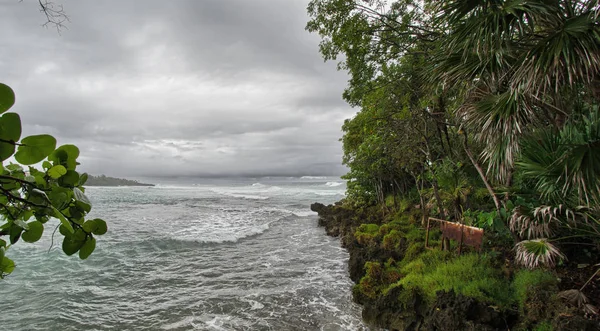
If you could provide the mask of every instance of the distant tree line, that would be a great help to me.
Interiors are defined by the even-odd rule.
[[[89,175],[85,186],[154,186],[154,184],[141,183],[136,180],[131,180],[119,178],[111,177],[103,175],[97,176],[93,176]]]

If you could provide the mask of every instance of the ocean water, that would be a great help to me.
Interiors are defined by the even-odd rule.
[[[343,197],[346,184],[338,178],[304,177],[300,178],[266,178],[173,180],[160,182],[156,187],[89,187],[86,192],[93,204],[92,217],[102,217],[109,225],[109,233],[97,238],[96,250],[88,260],[80,261],[77,256],[67,257],[60,249],[60,234],[51,248],[53,225],[48,226],[41,241],[35,244],[19,243],[8,251],[18,266],[10,277],[0,282],[0,324],[4,330],[365,330],[361,320],[359,307],[351,301],[351,284],[346,269],[348,256],[337,240],[326,236],[308,206],[313,202],[331,203]]]

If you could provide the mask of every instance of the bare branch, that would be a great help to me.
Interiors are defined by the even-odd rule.
[[[47,21],[42,25],[45,27],[51,26],[55,27],[59,35],[62,29],[67,29],[65,23],[71,22],[68,16],[64,10],[62,4],[56,4],[55,2],[48,0],[38,0],[40,7],[40,12],[44,14]]]

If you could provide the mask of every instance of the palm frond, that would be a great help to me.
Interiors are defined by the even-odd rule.
[[[596,110],[587,116],[572,117],[559,132],[550,128],[536,132],[523,140],[521,159],[516,163],[520,168],[525,176],[534,179],[537,183],[536,188],[543,197],[557,203],[568,200],[575,200],[569,205],[591,205],[600,201],[600,119]]]
[[[558,220],[554,217],[538,217],[539,213],[535,213],[537,208],[531,209],[524,206],[519,206],[514,209],[511,217],[509,220],[509,227],[511,231],[518,233],[521,237],[525,237],[529,239],[533,239],[543,237],[548,237],[552,235],[551,225]]]
[[[477,90],[473,92],[459,111],[467,126],[473,128],[476,133],[475,137],[478,141],[483,143],[485,147],[482,153],[482,158],[488,163],[488,174],[494,174],[499,181],[505,182],[514,166],[515,161],[520,153],[520,139],[529,129],[532,124],[540,122],[540,119],[531,102],[525,94],[508,91],[493,93],[491,88]]]
[[[521,41],[522,45],[528,49],[518,61],[519,65],[512,83],[514,87],[520,87],[539,94],[558,91],[563,85],[572,87],[579,83],[591,84],[600,72],[600,27],[597,22],[598,8],[589,5],[573,7],[569,10],[561,10],[555,15],[537,25],[537,31]],[[562,5],[569,6],[569,2],[564,1]],[[594,1],[587,1],[588,5]]]
[[[543,238],[541,239],[527,240],[519,242],[515,247],[516,251],[516,261],[526,267],[532,269],[543,266],[548,267],[554,267],[558,259],[566,259],[565,255],[561,253],[557,247],[551,244],[547,239]]]
[[[587,297],[584,293],[577,289],[569,289],[571,290],[567,290],[559,292],[557,296],[559,298],[564,300],[575,306],[579,307],[583,307],[585,304],[589,302],[589,301]]]

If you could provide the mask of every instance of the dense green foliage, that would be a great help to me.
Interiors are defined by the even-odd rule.
[[[423,0],[312,0],[307,8],[311,18],[306,29],[323,37],[319,48],[325,60],[338,60],[338,67],[351,75],[343,98],[359,111],[343,124],[343,163],[349,167],[347,195],[343,205],[356,211],[377,210],[381,219],[355,220],[347,226],[356,227],[351,238],[343,242],[359,252],[351,254],[351,277],[356,271],[355,260],[364,264],[364,272],[354,288],[354,297],[377,319],[384,327],[401,329],[423,310],[416,298],[424,299],[430,310],[443,292],[487,303],[504,311],[519,310],[521,327],[543,329],[561,324],[556,314],[565,307],[555,303],[559,290],[554,272],[580,274],[577,265],[596,265],[600,260],[600,8],[597,0],[560,1],[526,0]],[[466,255],[453,259],[444,251],[424,249],[424,229],[428,215],[485,229],[484,256]],[[586,285],[563,282],[560,297],[593,316],[598,312],[584,294]],[[417,209],[422,222],[393,220],[395,214]],[[415,311],[411,316],[388,311],[398,303]],[[452,243],[441,242],[434,235],[429,246],[451,248]],[[587,269],[588,277],[597,275]]]
[[[55,138],[49,135],[37,135],[21,138],[21,122],[18,113],[6,112],[15,104],[15,95],[11,88],[0,83],[0,159],[0,233],[0,279],[14,271],[15,262],[5,255],[10,247],[20,240],[31,243],[38,241],[41,237],[51,218],[59,219],[59,231],[63,236],[62,249],[68,256],[78,252],[81,259],[86,259],[94,251],[96,244],[95,235],[104,235],[107,231],[106,222],[100,219],[85,220],[92,207],[83,187],[88,177],[85,173],[81,174],[76,171],[79,149],[72,145],[63,145],[57,148]],[[32,166],[41,162],[42,171]],[[12,157],[16,162],[11,162]]]
[[[560,251],[560,238],[574,238],[596,246],[600,243],[600,131],[599,105],[600,91],[600,11],[596,0],[568,1],[484,0],[475,1],[351,0],[312,0],[307,9],[311,18],[306,28],[322,37],[320,50],[326,60],[340,59],[339,68],[349,71],[350,80],[343,97],[360,111],[343,125],[344,164],[348,165],[348,199],[357,205],[379,204],[389,210],[391,196],[395,205],[406,199],[414,199],[424,210],[423,217],[431,215],[481,226],[515,242],[538,240],[530,244],[521,243],[520,262],[530,267],[553,264],[564,257]],[[544,249],[531,251],[527,248],[546,244]]]

